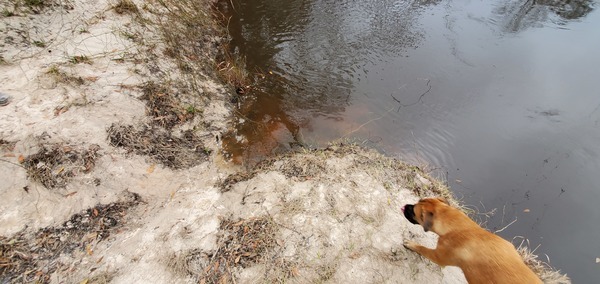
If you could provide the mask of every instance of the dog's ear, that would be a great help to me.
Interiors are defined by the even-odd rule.
[[[433,213],[431,212],[424,212],[422,218],[423,222],[422,226],[423,226],[425,232],[428,232],[431,228],[433,224]]]
[[[446,203],[444,204],[449,205],[449,203],[446,198],[442,197],[437,197],[437,199],[443,203]]]

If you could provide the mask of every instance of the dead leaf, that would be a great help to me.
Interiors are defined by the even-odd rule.
[[[84,166],[84,173],[89,173],[92,168],[95,165],[91,162],[86,162],[86,164]]]
[[[153,173],[154,169],[155,171],[156,164],[152,164],[147,170],[147,172],[148,174]]]
[[[78,192],[76,191],[72,192],[71,192],[65,195],[65,197],[69,197],[74,195]]]
[[[529,213],[530,211],[530,209],[524,209],[523,212],[525,213]]]
[[[99,213],[97,209],[95,207],[93,210],[93,216],[96,217],[100,214]]]
[[[89,281],[89,279],[87,278],[83,280],[79,283],[82,284],[87,284]]]
[[[89,77],[84,77],[85,80],[92,82],[96,82],[99,78],[98,76],[87,76]]]
[[[87,242],[87,241],[96,239],[98,235],[98,233],[94,232],[93,233],[89,233],[82,238],[82,242]]]
[[[103,260],[103,256],[101,256],[96,262],[97,264],[101,262]]]
[[[93,253],[93,249],[92,251],[91,246],[92,245],[88,244],[85,249],[86,249],[86,251],[88,255],[92,255]]]
[[[291,270],[291,275],[294,277],[298,277],[300,275],[299,270],[297,267],[293,267]]]
[[[25,159],[23,155],[19,155],[18,160],[18,162],[22,164],[23,163]]]
[[[235,261],[233,262],[237,264],[240,260],[241,256],[238,255],[235,260]]]
[[[65,112],[69,110],[69,107],[67,106],[58,106],[60,107],[56,107],[54,113],[55,116],[58,116]]]

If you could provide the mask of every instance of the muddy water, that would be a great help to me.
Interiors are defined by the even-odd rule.
[[[597,283],[600,279],[600,265],[594,262],[600,255],[600,117],[600,13],[593,8],[599,4],[591,1],[404,1],[233,0],[222,2],[224,13],[232,16],[229,20],[233,51],[245,56],[248,70],[252,71],[253,85],[237,98],[240,116],[235,132],[225,138],[226,146],[238,162],[251,164],[270,154],[286,151],[301,144],[319,146],[335,139],[351,139],[414,163],[428,164],[449,183],[456,195],[479,210],[487,227],[509,239],[522,235],[540,255],[547,254],[553,265],[565,272],[577,283]]]

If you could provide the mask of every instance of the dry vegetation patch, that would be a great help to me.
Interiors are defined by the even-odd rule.
[[[538,255],[537,255],[526,246],[525,247],[524,242],[517,248],[518,252],[522,257],[526,265],[532,269],[540,278],[544,283],[549,284],[570,284],[571,282],[570,278],[566,274],[562,274],[559,270],[557,270],[552,267],[547,263],[539,259]]]
[[[204,0],[197,1],[193,0],[155,0],[156,6],[161,8],[161,11],[157,13],[158,17],[156,25],[166,46],[165,47],[164,54],[175,60],[181,72],[196,77],[195,79],[204,79],[214,70],[209,67],[216,65],[213,63],[220,46],[221,37],[224,33],[221,27],[214,21],[211,9],[211,2]]]
[[[155,17],[152,21],[152,25],[158,30],[163,42],[162,55],[172,59],[185,79],[191,90],[201,90],[203,81],[208,78],[219,79],[232,87],[232,90],[246,87],[249,81],[244,59],[236,53],[231,53],[226,36],[229,17],[222,14],[216,1],[204,0],[156,0],[149,2],[153,5],[151,10]]]
[[[284,269],[290,267],[290,263],[283,261],[273,261],[270,257],[275,248],[279,246],[281,242],[276,237],[277,227],[270,217],[258,217],[238,220],[225,220],[221,222],[217,249],[212,252],[205,252],[197,250],[188,251],[182,255],[174,256],[169,263],[169,267],[176,272],[194,277],[200,283],[235,283],[236,268],[246,268],[256,264],[268,261],[272,265],[279,263]]]
[[[0,7],[2,7],[2,12],[3,16],[8,17],[23,14],[38,14],[42,13],[44,9],[53,8],[61,8],[67,10],[73,9],[72,2],[67,0],[17,0],[15,1],[7,1],[4,3],[0,3]]]
[[[373,150],[369,150],[362,148],[358,145],[350,143],[333,143],[329,147],[322,149],[302,149],[295,152],[291,152],[266,159],[255,166],[253,171],[276,170],[281,172],[287,177],[301,180],[305,180],[317,177],[328,176],[328,169],[327,160],[333,158],[338,158],[351,157],[351,167],[355,169],[372,169],[371,174],[380,176],[379,179],[388,183],[392,183],[401,185],[405,185],[419,197],[425,197],[434,194],[449,197],[450,192],[444,184],[431,177],[425,170],[417,166],[410,165],[401,161],[391,158],[385,157]]]
[[[25,231],[20,232],[11,237],[0,236],[0,283],[48,283],[52,274],[58,270],[62,271],[68,269],[69,264],[61,261],[62,256],[69,255],[77,251],[84,252],[89,255],[93,255],[93,246],[99,242],[105,240],[112,234],[117,232],[122,227],[128,210],[141,202],[139,195],[127,192],[123,201],[93,207],[72,216],[60,226],[43,228],[34,233],[29,233]]]
[[[210,152],[203,144],[201,140],[191,131],[185,131],[181,137],[176,136],[172,133],[160,127],[145,126],[136,127],[129,125],[128,126],[113,124],[108,128],[108,139],[111,146],[123,148],[130,152],[140,155],[148,156],[152,159],[157,161],[170,168],[176,169],[189,168],[206,161]]]
[[[47,74],[53,78],[57,83],[61,83],[70,85],[75,86],[80,86],[86,83],[86,81],[80,76],[72,75],[62,70],[57,66],[53,65],[46,71],[46,75]]]
[[[13,151],[16,144],[16,142],[13,142],[2,139],[0,139],[0,151]]]
[[[191,109],[187,109],[181,106],[180,100],[168,90],[164,86],[158,85],[152,82],[148,82],[141,87],[143,93],[142,100],[146,101],[147,110],[147,114],[153,118],[152,122],[163,127],[170,128],[183,123],[192,118],[196,112]]]
[[[130,0],[119,0],[113,7],[114,11],[119,14],[135,14],[139,13],[138,7]]]
[[[246,172],[237,172],[235,173],[230,175],[226,178],[219,184],[220,190],[223,193],[228,191],[231,190],[234,185],[240,182],[246,181],[254,177],[256,173]]]
[[[73,146],[58,144],[53,145],[44,146],[35,154],[25,157],[22,161],[24,167],[27,171],[28,176],[48,188],[53,188],[64,187],[74,177],[81,173],[88,173],[94,168],[96,159],[98,158],[100,147],[94,144],[85,149],[77,148]]]

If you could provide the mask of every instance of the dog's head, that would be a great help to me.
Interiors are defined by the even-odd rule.
[[[446,199],[439,197],[435,198],[426,198],[419,200],[419,202],[413,205],[409,204],[402,207],[404,215],[411,223],[415,224],[419,224],[423,227],[426,232],[430,230],[433,226],[433,224],[438,207],[443,206],[448,206],[448,203]]]

